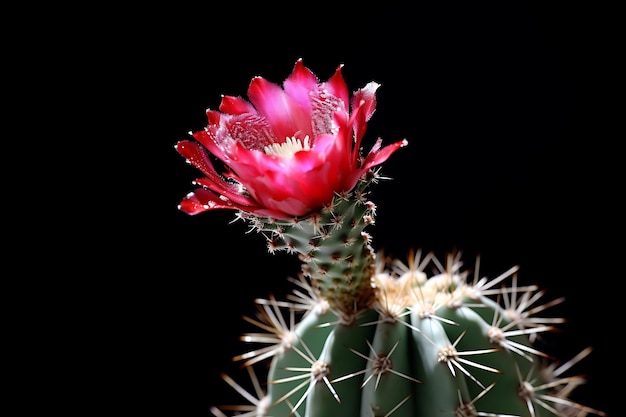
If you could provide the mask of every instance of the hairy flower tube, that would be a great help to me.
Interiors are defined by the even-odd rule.
[[[299,59],[281,87],[259,76],[253,78],[248,89],[248,101],[241,97],[223,96],[218,111],[207,109],[208,124],[203,130],[191,133],[195,140],[181,140],[176,145],[177,151],[205,175],[193,181],[198,187],[181,200],[179,207],[183,212],[193,215],[213,209],[234,209],[257,216],[285,220],[305,217],[330,205],[334,196],[352,190],[360,179],[371,168],[382,163],[395,151],[406,144],[406,139],[383,147],[380,137],[365,157],[361,153],[361,142],[376,105],[376,94],[379,84],[372,82],[350,95],[339,66],[327,82],[323,82]],[[223,170],[216,166],[217,159],[221,161]]]

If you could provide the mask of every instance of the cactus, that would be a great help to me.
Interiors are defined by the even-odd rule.
[[[443,263],[429,253],[414,252],[406,263],[386,258],[372,249],[371,238],[363,229],[373,223],[376,207],[362,198],[367,185],[379,175],[371,171],[351,195],[338,196],[327,210],[309,219],[293,223],[243,216],[258,231],[267,235],[269,251],[285,250],[298,253],[304,266],[288,299],[280,302],[273,298],[257,299],[258,317],[246,319],[262,329],[269,330],[268,334],[244,334],[241,340],[262,345],[271,340],[269,348],[257,348],[233,358],[249,368],[270,359],[266,389],[250,416],[294,416],[415,417],[440,415],[473,416],[569,416],[604,413],[569,400],[569,395],[575,387],[586,382],[582,376],[564,376],[565,372],[592,351],[590,346],[563,365],[533,346],[541,333],[553,331],[564,319],[536,315],[544,310],[562,302],[563,298],[540,302],[545,292],[534,286],[517,286],[518,267],[513,267],[493,279],[478,276],[479,258],[474,266],[473,279],[463,267],[461,252],[449,253]],[[228,408],[212,407],[213,415],[223,417]],[[301,319],[294,327],[285,326],[295,317]]]
[[[590,346],[563,364],[538,348],[536,342],[544,333],[554,331],[564,319],[540,316],[543,311],[563,301],[562,297],[543,302],[544,292],[534,285],[519,287],[516,266],[491,279],[479,275],[479,258],[472,269],[464,269],[462,252],[451,252],[441,261],[431,253],[411,252],[405,262],[375,251],[367,227],[375,223],[377,205],[368,199],[369,187],[384,179],[376,166],[407,141],[381,149],[379,140],[366,158],[357,157],[344,177],[322,158],[316,158],[318,168],[311,168],[313,158],[304,162],[306,175],[317,175],[335,191],[329,201],[308,182],[288,170],[302,167],[281,162],[299,153],[302,162],[315,148],[316,138],[334,135],[344,144],[333,151],[356,157],[367,119],[373,114],[375,83],[355,93],[351,114],[344,105],[347,98],[339,70],[327,84],[319,84],[298,60],[292,76],[285,82],[286,95],[257,78],[249,88],[259,113],[241,99],[224,97],[220,113],[208,111],[210,126],[193,136],[233,170],[220,176],[201,147],[189,141],[180,142],[176,149],[208,176],[197,183],[203,187],[185,197],[180,209],[191,214],[213,209],[236,209],[237,217],[266,238],[269,252],[286,251],[298,256],[302,265],[292,292],[281,302],[272,295],[256,300],[257,315],[245,319],[261,331],[243,334],[241,340],[253,346],[232,358],[248,371],[254,394],[225,373],[221,377],[247,401],[244,405],[213,405],[210,412],[217,417],[232,415],[264,417],[425,417],[452,415],[459,417],[488,416],[606,416],[604,412],[582,405],[569,398],[572,391],[586,380],[580,375],[568,376],[567,371],[591,352]],[[300,108],[288,112],[295,119],[307,120],[301,115],[311,113],[311,127],[299,126],[300,136],[288,136],[282,143],[268,130],[287,131],[285,117],[272,115],[269,104],[288,102],[291,96]],[[256,371],[262,368],[268,374],[260,380]],[[300,92],[308,88],[311,105]],[[241,127],[251,136],[242,142]],[[339,167],[346,164],[346,159],[336,158]],[[253,141],[259,142],[259,149],[249,148]],[[282,100],[266,99],[274,93]]]

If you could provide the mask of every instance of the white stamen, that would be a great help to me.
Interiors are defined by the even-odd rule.
[[[263,147],[266,154],[279,156],[285,158],[292,157],[296,153],[303,150],[308,152],[311,148],[309,143],[310,139],[307,134],[304,139],[304,144],[301,140],[294,137],[287,137],[284,143],[274,143],[268,146]]]

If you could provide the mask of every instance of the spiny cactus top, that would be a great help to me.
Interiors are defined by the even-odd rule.
[[[183,199],[179,209],[191,215],[214,209],[232,209],[256,231],[265,235],[269,252],[282,250],[299,255],[302,265],[298,287],[287,301],[257,299],[258,316],[245,319],[267,333],[244,333],[243,341],[263,345],[233,358],[249,370],[256,393],[255,397],[227,374],[221,377],[251,404],[210,408],[216,417],[226,417],[228,412],[247,417],[431,417],[435,416],[484,417],[606,416],[605,412],[581,405],[569,398],[572,391],[586,380],[581,376],[564,376],[565,372],[591,351],[590,346],[563,365],[534,345],[540,334],[553,330],[563,319],[536,315],[562,299],[536,305],[544,293],[535,286],[517,287],[516,266],[491,281],[478,276],[470,283],[459,256],[449,254],[444,265],[431,255],[410,257],[408,264],[384,258],[372,248],[372,237],[364,230],[375,222],[377,206],[369,199],[368,187],[382,179],[379,165],[407,142],[399,141],[382,148],[380,138],[364,158],[360,153],[366,126],[375,109],[376,82],[369,83],[350,98],[340,69],[324,84],[298,60],[282,88],[259,77],[253,79],[248,92],[250,100],[223,96],[219,111],[207,111],[209,123],[205,130],[192,134],[196,141],[181,140],[175,149],[206,176],[195,181],[199,188]],[[264,388],[257,382],[254,367],[266,359],[270,361]],[[226,172],[219,172],[213,164],[211,154],[223,162]],[[435,272],[428,277],[425,268],[432,267]],[[513,283],[507,287],[503,282],[512,277]]]
[[[207,110],[208,126],[203,130],[192,134],[196,141],[182,140],[176,146],[177,151],[206,175],[194,181],[200,187],[183,199],[180,209],[192,215],[211,209],[235,209],[256,215],[278,219],[290,219],[307,216],[329,205],[335,194],[352,190],[359,179],[371,168],[385,161],[391,153],[407,142],[401,141],[380,149],[380,139],[364,159],[360,156],[362,139],[368,122],[375,110],[377,83],[371,82],[350,97],[339,66],[329,81],[321,82],[299,59],[281,87],[259,76],[251,81],[248,91],[249,102],[239,97],[223,96],[219,111]],[[206,150],[221,160],[228,171],[223,174],[218,172],[212,163]]]

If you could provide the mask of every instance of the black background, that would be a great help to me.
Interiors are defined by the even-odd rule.
[[[538,284],[547,290],[545,301],[565,295],[566,302],[546,313],[569,318],[562,331],[549,338],[551,351],[564,361],[591,344],[595,352],[572,371],[588,375],[589,383],[578,389],[578,400],[616,416],[616,398],[610,396],[606,374],[622,362],[614,347],[621,319],[611,315],[621,274],[621,217],[616,198],[623,193],[615,147],[620,136],[609,128],[618,111],[609,103],[615,89],[613,73],[618,51],[608,47],[614,39],[614,10],[569,3],[495,2],[440,2],[435,5],[417,3],[411,6],[314,4],[194,6],[154,5],[106,27],[110,34],[123,29],[122,41],[112,47],[111,77],[120,77],[119,119],[125,121],[110,139],[121,152],[133,145],[132,182],[127,177],[114,205],[123,214],[124,229],[112,257],[119,261],[123,274],[108,285],[111,313],[102,319],[114,338],[109,340],[120,384],[108,391],[110,397],[133,399],[132,411],[142,415],[153,409],[172,416],[207,416],[209,406],[234,398],[218,374],[223,371],[242,378],[230,358],[248,348],[236,339],[248,328],[240,316],[254,313],[253,299],[274,294],[281,299],[290,289],[286,277],[295,275],[300,265],[293,255],[266,253],[263,237],[251,232],[229,212],[213,212],[191,217],[177,210],[177,205],[199,173],[174,151],[175,143],[206,124],[205,109],[218,107],[221,94],[245,96],[249,80],[258,74],[277,84],[286,79],[298,57],[324,81],[340,66],[351,92],[373,80],[380,83],[377,108],[365,138],[366,150],[379,135],[386,145],[405,138],[410,142],[383,165],[383,174],[392,178],[372,188],[372,198],[379,208],[376,224],[370,228],[374,247],[403,259],[412,247],[442,255],[454,249],[462,249],[468,268],[480,253],[482,274],[493,277],[518,264],[520,282]]]

